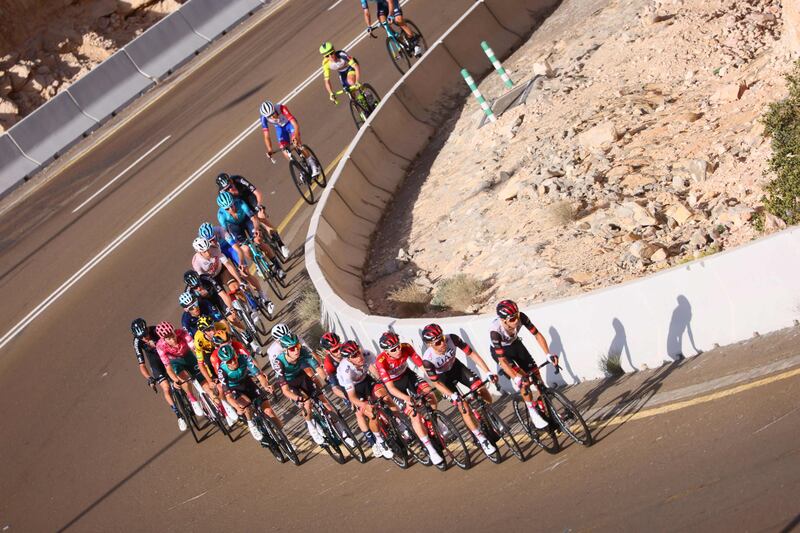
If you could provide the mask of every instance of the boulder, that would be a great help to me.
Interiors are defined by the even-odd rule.
[[[605,145],[610,145],[619,139],[619,133],[615,126],[612,122],[603,122],[583,132],[578,135],[578,142],[582,147],[588,151],[601,147]]]
[[[523,190],[525,186],[524,182],[520,178],[516,178],[508,181],[502,188],[499,193],[499,198],[507,201],[511,200],[517,197]]]
[[[712,95],[711,100],[712,102],[723,103],[739,100],[748,88],[746,81],[739,81],[732,83],[726,84],[717,89],[717,91]]]
[[[772,232],[787,228],[787,225],[783,220],[769,212],[764,212],[764,232]]]
[[[672,164],[673,170],[676,174],[683,174],[699,183],[705,181],[709,172],[713,171],[713,167],[709,162],[704,159],[686,159]]]
[[[31,69],[28,65],[20,63],[12,66],[8,69],[8,73],[12,87],[13,92],[22,90],[28,83],[31,73]]]
[[[633,256],[644,261],[650,261],[652,257],[662,249],[659,245],[649,243],[644,240],[637,240],[628,248],[628,253]]]
[[[8,115],[18,115],[19,111],[17,104],[10,100],[4,98],[0,98],[0,119],[4,118]]]
[[[679,203],[669,206],[665,212],[666,216],[675,221],[678,225],[682,225],[692,218],[693,212],[686,206],[679,202]]]
[[[612,217],[615,224],[628,232],[640,227],[651,226],[657,225],[657,221],[649,211],[644,207],[633,201],[629,201],[622,204],[616,204],[613,208],[613,212]]]

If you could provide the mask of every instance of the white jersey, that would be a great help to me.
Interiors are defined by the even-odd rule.
[[[276,339],[267,347],[267,355],[270,365],[276,372],[280,372],[280,367],[277,366],[276,359],[284,350],[284,349]],[[298,336],[300,343],[305,347],[311,351],[306,344],[303,339]]]
[[[444,352],[440,354],[436,352],[433,348],[429,346],[422,355],[423,363],[430,363],[437,374],[442,374],[451,370],[457,359],[456,355],[457,347],[453,341],[451,335],[445,335],[446,344],[446,348]],[[425,365],[427,370],[429,365]]]
[[[338,367],[336,375],[339,383],[345,390],[353,390],[357,384],[362,382],[369,374],[369,370],[370,366],[374,365],[376,361],[376,356],[371,352],[367,350],[362,350],[364,357],[364,362],[359,368],[347,358],[343,358]]]

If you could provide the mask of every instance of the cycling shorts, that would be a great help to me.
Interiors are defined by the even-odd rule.
[[[343,89],[347,90],[351,85],[348,80],[348,75],[355,72],[355,70],[351,65],[348,69],[339,72],[340,81]]]
[[[389,5],[387,1],[383,0],[379,0],[377,3],[377,18],[385,17],[389,15]],[[392,14],[393,17],[402,16],[403,14],[400,5],[400,0],[395,0],[395,8]]]
[[[229,234],[232,240],[231,244],[237,243],[241,244],[247,239],[248,235],[253,235],[254,229],[252,220],[248,219],[244,224],[230,224],[227,228]]]
[[[184,371],[188,372],[192,379],[196,379],[199,383],[203,383],[205,379],[199,369],[197,360],[193,353],[187,352],[182,358],[170,359],[170,365],[175,373],[175,374],[179,375]]]
[[[256,386],[252,379],[245,379],[244,381],[234,386],[229,386],[228,389],[234,398],[245,397],[252,402],[261,396],[259,389]]]
[[[302,392],[310,398],[318,396],[320,392],[317,388],[315,383],[308,375],[303,372],[301,372],[298,376],[291,380],[286,381],[286,383],[295,394]]]
[[[452,391],[455,391],[457,383],[460,383],[470,389],[471,389],[473,383],[479,381],[478,376],[474,373],[465,365],[457,359],[450,370],[441,374],[437,374],[438,381]]]
[[[539,369],[532,357],[520,339],[516,338],[511,344],[503,347],[503,357],[513,364],[517,366],[525,372],[534,372]],[[490,352],[494,361],[499,363],[494,347],[490,347]]]
[[[366,376],[362,381],[354,385],[354,391],[358,399],[363,401],[367,401],[375,394],[375,390],[382,385],[370,376]]]
[[[430,388],[426,381],[420,379],[414,372],[408,369],[392,383],[402,392],[407,393],[412,391],[420,395],[425,395],[429,393]],[[395,397],[394,401],[401,409],[405,409],[405,402]]]
[[[168,378],[165,368],[163,364],[158,356],[155,352],[146,352],[146,356],[150,367],[150,372],[152,376],[156,383],[160,383]]]
[[[287,122],[284,126],[273,124],[275,128],[276,135],[279,145],[282,149],[287,147],[291,144],[291,140],[292,136],[295,132],[294,127],[291,122]]]

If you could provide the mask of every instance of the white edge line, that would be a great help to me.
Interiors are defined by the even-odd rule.
[[[332,10],[343,1],[341,0],[337,0],[336,2],[327,9],[327,11],[331,11]]]
[[[153,152],[169,139],[172,137],[168,135],[144,154],[126,168],[87,199],[73,210],[72,213],[75,213],[104,191],[107,188]]]
[[[69,289],[143,225],[170,203],[181,193],[199,178],[201,174],[241,143],[249,132],[257,130],[260,120],[256,120],[196,171],[146,212],[146,213],[113,240],[100,252],[47,297],[0,338],[0,350],[18,335],[30,322],[36,318]],[[313,81],[322,72],[320,67],[280,101],[285,104],[290,101]],[[362,33],[344,47],[349,49],[367,37],[367,33]]]

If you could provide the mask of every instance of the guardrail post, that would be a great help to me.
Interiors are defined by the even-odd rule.
[[[496,122],[497,119],[486,100],[480,92],[472,77],[466,69],[462,69],[461,72],[462,76],[477,100],[481,108],[491,122]]]
[[[501,64],[497,59],[493,51],[486,41],[482,41],[481,45],[484,51],[497,72],[500,76],[506,87],[509,89],[513,88],[513,82],[510,78],[506,71]]]

